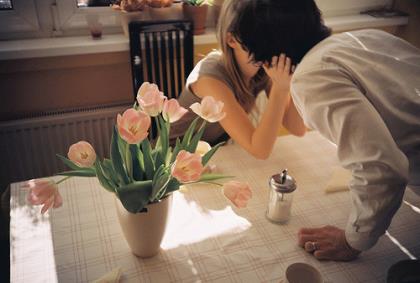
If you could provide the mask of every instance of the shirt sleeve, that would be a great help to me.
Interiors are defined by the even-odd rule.
[[[318,131],[325,137],[337,145],[338,158],[342,166],[352,172],[352,178],[349,185],[352,202],[352,208],[345,231],[347,241],[354,248],[361,251],[366,250],[374,246],[380,236],[384,234],[401,203],[408,177],[408,161],[406,157],[397,146],[386,125],[380,115],[368,100],[349,74],[335,66],[328,65],[321,68],[294,76],[291,89],[293,99],[307,126]]]

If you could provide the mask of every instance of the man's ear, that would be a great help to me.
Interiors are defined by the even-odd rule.
[[[227,34],[227,38],[226,41],[230,48],[235,49],[237,47],[238,43],[235,38],[232,34],[233,33],[228,32]]]

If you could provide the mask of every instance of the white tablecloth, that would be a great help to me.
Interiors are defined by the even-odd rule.
[[[300,227],[311,227],[327,225],[345,226],[350,207],[349,192],[325,194],[324,189],[332,173],[332,167],[337,165],[334,146],[313,131],[302,138],[288,136],[279,138],[270,158],[264,161],[254,159],[237,145],[232,144],[222,147],[212,160],[224,174],[235,175],[235,179],[248,182],[253,189],[254,196],[246,209],[236,209],[224,198],[219,187],[212,185],[190,185],[175,193],[171,215],[160,254],[151,259],[140,259],[131,254],[120,229],[115,210],[112,194],[101,188],[95,178],[72,178],[59,185],[64,201],[63,207],[49,212],[43,216],[39,213],[40,207],[29,206],[25,201],[26,193],[17,182],[11,186],[11,282],[89,282],[120,266],[123,272],[122,282],[280,282],[284,277],[284,270],[293,262],[306,262],[319,269],[328,282],[385,282],[387,269],[397,261],[420,256],[420,198],[410,191],[406,191],[405,200],[393,221],[389,231],[390,236],[383,236],[375,247],[351,263],[319,262],[297,245],[297,232]],[[291,221],[285,225],[272,224],[265,217],[268,194],[268,178],[286,167],[299,184],[293,201]]]

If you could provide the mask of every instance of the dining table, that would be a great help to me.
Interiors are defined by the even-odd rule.
[[[263,160],[255,158],[235,143],[229,142],[218,150],[210,161],[215,171],[232,177],[219,183],[235,180],[248,183],[252,190],[252,197],[245,208],[237,208],[225,197],[221,185],[207,183],[182,185],[180,190],[174,192],[166,231],[158,254],[150,258],[138,258],[131,252],[118,222],[113,194],[102,188],[95,177],[73,177],[60,184],[59,191],[63,199],[63,206],[41,215],[41,206],[31,206],[26,199],[27,191],[21,182],[11,184],[10,215],[10,270],[11,282],[92,282],[111,271],[120,268],[122,282],[285,282],[285,271],[289,265],[299,262],[310,264],[320,271],[325,282],[386,282],[388,269],[398,261],[420,257],[420,197],[407,188],[404,199],[389,228],[373,248],[360,254],[356,260],[348,262],[320,261],[298,245],[298,230],[303,227],[318,227],[333,225],[342,228],[346,225],[351,208],[351,195],[349,190],[327,193],[325,189],[339,163],[336,154],[336,146],[313,130],[302,137],[289,135],[278,137],[269,158]],[[297,184],[291,208],[291,216],[288,222],[279,225],[270,221],[266,217],[270,188],[268,179],[286,168]],[[51,176],[55,180],[60,180],[61,176]]]

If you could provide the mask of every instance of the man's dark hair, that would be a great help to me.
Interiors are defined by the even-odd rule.
[[[242,5],[242,8],[236,21],[232,25],[230,31],[234,36],[250,54],[254,62],[266,62],[270,63],[273,56],[277,56],[284,53],[291,58],[293,64],[298,64],[306,53],[316,44],[326,38],[331,34],[331,30],[324,25],[320,12],[314,0],[251,0],[246,5]]]

